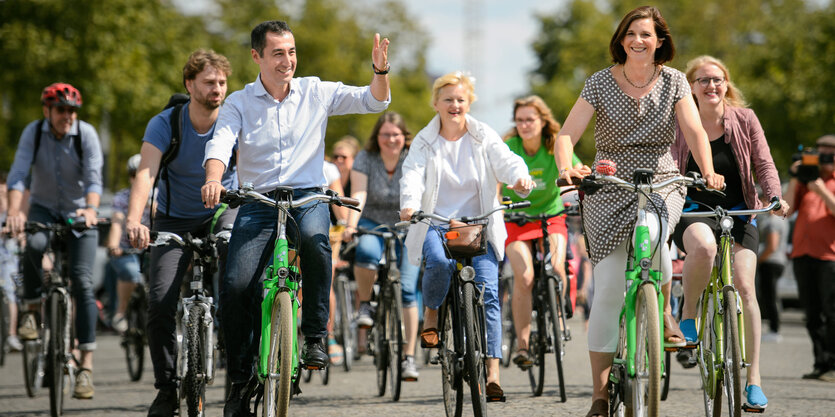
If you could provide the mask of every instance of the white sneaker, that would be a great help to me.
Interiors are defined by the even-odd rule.
[[[112,328],[120,334],[125,332],[128,328],[128,323],[126,319],[122,314],[117,313],[113,316],[112,323]]]
[[[18,336],[14,335],[9,335],[6,340],[6,344],[11,352],[18,352],[23,350],[23,346]]]
[[[401,363],[401,379],[405,381],[417,381],[419,376],[413,356],[406,356],[404,360]]]

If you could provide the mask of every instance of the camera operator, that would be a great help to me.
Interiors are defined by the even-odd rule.
[[[835,164],[832,159],[835,154],[835,135],[825,135],[817,140],[817,158],[811,153],[807,152],[790,167],[791,178],[785,199],[798,214],[792,239],[793,247],[791,255],[801,303],[805,311],[807,329],[812,341],[815,360],[813,372],[803,375],[803,379],[818,379],[829,382],[835,382]]]

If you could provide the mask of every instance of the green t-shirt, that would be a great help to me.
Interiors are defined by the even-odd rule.
[[[523,158],[529,170],[529,174],[535,183],[535,187],[527,198],[522,199],[511,189],[503,188],[503,196],[510,197],[513,202],[527,200],[531,202],[531,207],[518,210],[531,215],[535,215],[544,213],[553,214],[563,209],[563,203],[560,197],[560,189],[554,184],[559,174],[553,155],[549,154],[544,146],[540,147],[536,154],[531,156],[524,151],[521,137],[515,136],[505,141],[510,150]],[[575,165],[581,162],[575,153],[572,158],[572,164]]]

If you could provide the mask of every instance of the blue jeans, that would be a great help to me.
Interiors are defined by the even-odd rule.
[[[92,271],[98,243],[98,230],[94,229],[85,231],[81,236],[69,235],[66,242],[69,258],[69,265],[64,266],[70,270],[71,289],[76,311],[75,326],[80,350],[91,351],[96,350],[96,340],[95,329],[98,311],[93,293],[92,276]],[[24,300],[39,300],[43,289],[41,276],[43,276],[42,263],[43,256],[49,244],[50,238],[48,232],[39,232],[27,236],[27,242],[23,267],[24,277]],[[29,210],[29,221],[44,223],[61,223],[67,220],[51,213],[48,209],[34,203]]]
[[[450,286],[450,280],[456,268],[456,262],[447,258],[443,247],[442,238],[436,230],[440,230],[442,234],[446,232],[446,228],[440,227],[433,227],[428,230],[424,241],[423,254],[425,265],[423,280],[423,301],[426,306],[432,309],[438,309],[446,296]],[[486,254],[473,258],[472,263],[476,273],[475,281],[480,284],[484,284],[484,297],[487,335],[487,344],[488,356],[494,358],[501,358],[501,309],[498,297],[498,262],[493,249],[489,247]]]
[[[137,283],[142,282],[142,276],[140,270],[140,263],[138,254],[127,254],[118,257],[114,256],[109,259],[105,269],[104,285],[108,295],[109,301],[108,305],[105,307],[110,316],[114,314],[118,305],[117,281]]]
[[[277,209],[259,203],[249,203],[240,207],[230,243],[228,260],[221,291],[221,312],[227,350],[227,367],[232,383],[246,382],[251,375],[253,358],[257,355],[260,329],[260,303],[262,299],[262,280],[265,267],[271,262],[276,236]],[[329,295],[331,283],[331,250],[329,240],[330,218],[328,204],[313,202],[302,207],[291,209],[286,228],[287,241],[296,248],[300,256],[303,285],[303,301],[301,331],[307,337],[326,337],[329,312]],[[294,189],[294,200],[310,194],[321,193],[321,188]]]
[[[417,288],[418,278],[420,267],[409,263],[406,249],[402,242],[396,245],[396,252],[399,262],[400,277],[403,307],[415,307],[417,304]],[[380,237],[366,234],[359,237],[355,255],[355,265],[366,269],[377,270],[384,251],[384,240]],[[372,229],[380,225],[368,219],[362,218],[359,221],[358,226],[365,229]]]

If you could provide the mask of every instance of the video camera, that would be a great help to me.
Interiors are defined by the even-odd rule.
[[[835,154],[829,153],[821,153],[815,148],[808,147],[806,148],[801,148],[799,152],[793,155],[792,162],[801,161],[797,169],[796,176],[798,180],[805,184],[820,177],[820,164],[830,164],[835,163]]]

